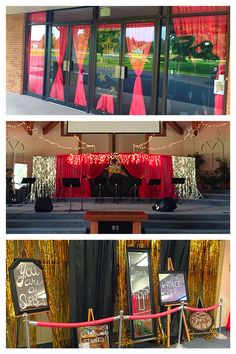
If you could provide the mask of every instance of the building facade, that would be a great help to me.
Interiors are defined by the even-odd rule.
[[[229,113],[229,32],[230,7],[224,6],[188,6],[156,7],[149,6],[141,7],[89,7],[46,9],[36,12],[11,14],[7,15],[7,91],[35,96],[41,99],[72,107],[89,113],[104,114],[147,115],[157,114],[162,115],[219,115]]]

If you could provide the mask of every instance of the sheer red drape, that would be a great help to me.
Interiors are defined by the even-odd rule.
[[[29,26],[28,38],[27,49],[27,55],[28,77],[28,86],[27,88],[29,92],[37,94],[42,96],[43,90],[44,63],[45,38],[45,26]]]
[[[128,55],[131,66],[134,71],[136,76],[134,84],[132,99],[129,114],[132,115],[146,115],[146,110],[143,93],[141,76],[153,41],[154,33],[154,23],[133,23],[127,24],[126,29],[126,39]]]
[[[67,42],[68,27],[66,26],[58,26],[57,28],[60,33],[59,40],[53,37],[53,41],[54,49],[58,66],[57,72],[51,89],[50,96],[50,97],[55,98],[59,100],[64,101],[64,81],[63,76],[62,65],[65,54]]]
[[[171,183],[173,175],[172,158],[168,155],[152,155],[140,153],[141,154],[119,154],[119,158],[122,166],[124,166],[129,173],[136,178],[141,178],[141,184],[139,188],[139,196],[144,198],[152,196],[152,191],[148,183],[150,179],[159,178],[161,179],[161,185],[157,189],[157,194],[159,198],[170,197],[175,197],[174,189]],[[90,197],[91,195],[90,181],[101,174],[109,163],[111,154],[96,154],[75,155],[61,155],[57,156],[56,190],[56,197],[70,197],[70,189],[62,187],[62,178],[76,177],[82,179],[83,187],[83,193],[85,197]],[[81,195],[81,187],[73,189],[72,197],[76,197]]]
[[[229,314],[226,326],[226,331],[230,331],[230,312]]]
[[[211,42],[213,46],[212,53],[219,58],[219,64],[218,69],[217,76],[225,74],[225,65],[227,46],[228,20],[228,15],[214,15],[210,16],[201,16],[187,17],[173,18],[173,23],[176,35],[178,36],[193,35],[195,39],[194,40],[193,47],[205,41]],[[216,115],[223,114],[224,99],[224,95],[220,94],[215,94],[214,101],[214,114]],[[193,9],[189,9],[189,6],[172,6],[172,14],[180,14],[189,13],[193,12]],[[208,6],[202,7],[194,6],[194,12],[201,12],[203,7],[206,12],[215,11],[220,7]],[[221,10],[226,10],[229,8],[226,6],[221,8],[220,6]],[[200,47],[195,50],[201,50]]]
[[[41,24],[47,23],[46,22],[46,12],[36,12],[34,13],[28,14],[28,23]]]
[[[146,186],[147,184],[145,178],[146,163],[145,154],[139,153],[141,154],[118,154],[121,158],[122,164],[126,169],[129,173],[131,175],[141,180],[141,183],[139,187],[139,195],[140,197],[144,197],[146,193]]]
[[[78,76],[75,95],[74,102],[76,104],[82,106],[87,106],[87,101],[84,87],[83,76],[83,71],[84,73],[83,67],[85,56],[89,45],[90,33],[90,25],[81,25],[77,26],[73,26],[72,29],[73,42],[77,60],[78,68]]]
[[[70,197],[70,188],[66,187],[63,187],[62,178],[80,178],[81,187],[75,188],[72,189],[72,197],[77,197],[81,196],[82,189],[83,187],[83,195],[86,197],[90,197],[91,195],[90,181],[98,176],[103,172],[109,161],[110,154],[102,154],[102,158],[99,154],[85,154],[83,155],[58,155],[57,158],[56,184],[56,197]]]
[[[147,166],[145,172],[145,182],[146,180],[145,196],[152,197],[152,187],[148,185],[149,181],[152,179],[161,179],[160,185],[155,187],[157,191],[158,198],[173,197],[175,196],[174,189],[173,185],[171,184],[173,176],[172,158],[168,155],[149,155]]]
[[[216,12],[227,11],[229,10],[229,6],[172,6],[171,11],[172,14],[187,14],[205,12],[205,13],[210,12]]]

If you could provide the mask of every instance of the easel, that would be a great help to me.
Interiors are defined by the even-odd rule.
[[[167,316],[167,321],[166,338],[167,348],[170,348],[170,332],[171,316],[169,313]],[[190,341],[190,336],[189,332],[185,315],[184,311],[182,311],[182,316],[185,332],[187,340]],[[173,262],[172,264],[172,260],[169,256],[167,265],[168,267],[168,271],[174,271]],[[169,304],[164,306],[168,307],[167,308],[167,311],[171,310],[172,307],[178,306],[181,304]]]
[[[88,322],[93,321],[95,320],[93,310],[93,308],[88,308],[88,315],[87,320]]]

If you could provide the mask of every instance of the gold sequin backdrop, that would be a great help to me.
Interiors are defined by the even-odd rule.
[[[57,322],[69,322],[68,269],[67,265],[68,259],[68,241],[58,240],[49,240],[37,241],[6,241],[6,264],[7,270],[12,263],[15,257],[22,257],[22,249],[25,249],[27,257],[34,257],[41,260],[43,266],[49,299],[50,311],[49,320]],[[216,303],[218,269],[219,263],[221,241],[217,240],[197,240],[190,242],[190,252],[188,282],[190,302],[190,306],[195,306],[198,296],[202,295],[203,300],[205,307]],[[151,252],[155,311],[159,311],[158,296],[158,275],[161,240],[132,240],[126,241],[122,240],[117,242],[117,308],[124,310],[124,313],[128,314],[128,306],[126,276],[126,247],[143,248],[150,248]],[[8,270],[6,279],[7,331],[7,347],[16,347],[16,320],[11,295]],[[53,347],[70,347],[70,333],[66,330],[56,328],[53,332]],[[128,322],[124,320],[123,333],[123,345],[125,346],[131,342],[129,331]],[[30,327],[31,340],[31,344],[36,345],[36,329]],[[157,336],[160,340],[160,334],[157,330]]]
[[[22,250],[24,250],[26,256],[41,260],[47,288],[50,310],[48,317],[49,321],[62,322],[69,322],[69,301],[68,270],[67,266],[68,258],[68,241],[60,240],[49,240],[37,241],[32,240],[28,241],[7,241],[6,245],[7,269],[16,257],[22,257]],[[7,270],[6,284],[7,320],[7,347],[16,347],[17,340],[16,329],[16,321],[20,320],[15,318],[14,309],[10,290],[9,273]],[[53,329],[53,347],[57,348],[70,346],[70,331],[63,329]],[[32,347],[36,345],[36,327],[30,327],[30,342]],[[35,320],[36,316],[30,316],[30,319]]]

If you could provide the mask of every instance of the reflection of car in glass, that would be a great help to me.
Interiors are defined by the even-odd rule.
[[[218,66],[214,66],[211,70],[211,79],[214,80],[216,79],[216,77],[218,70]]]

